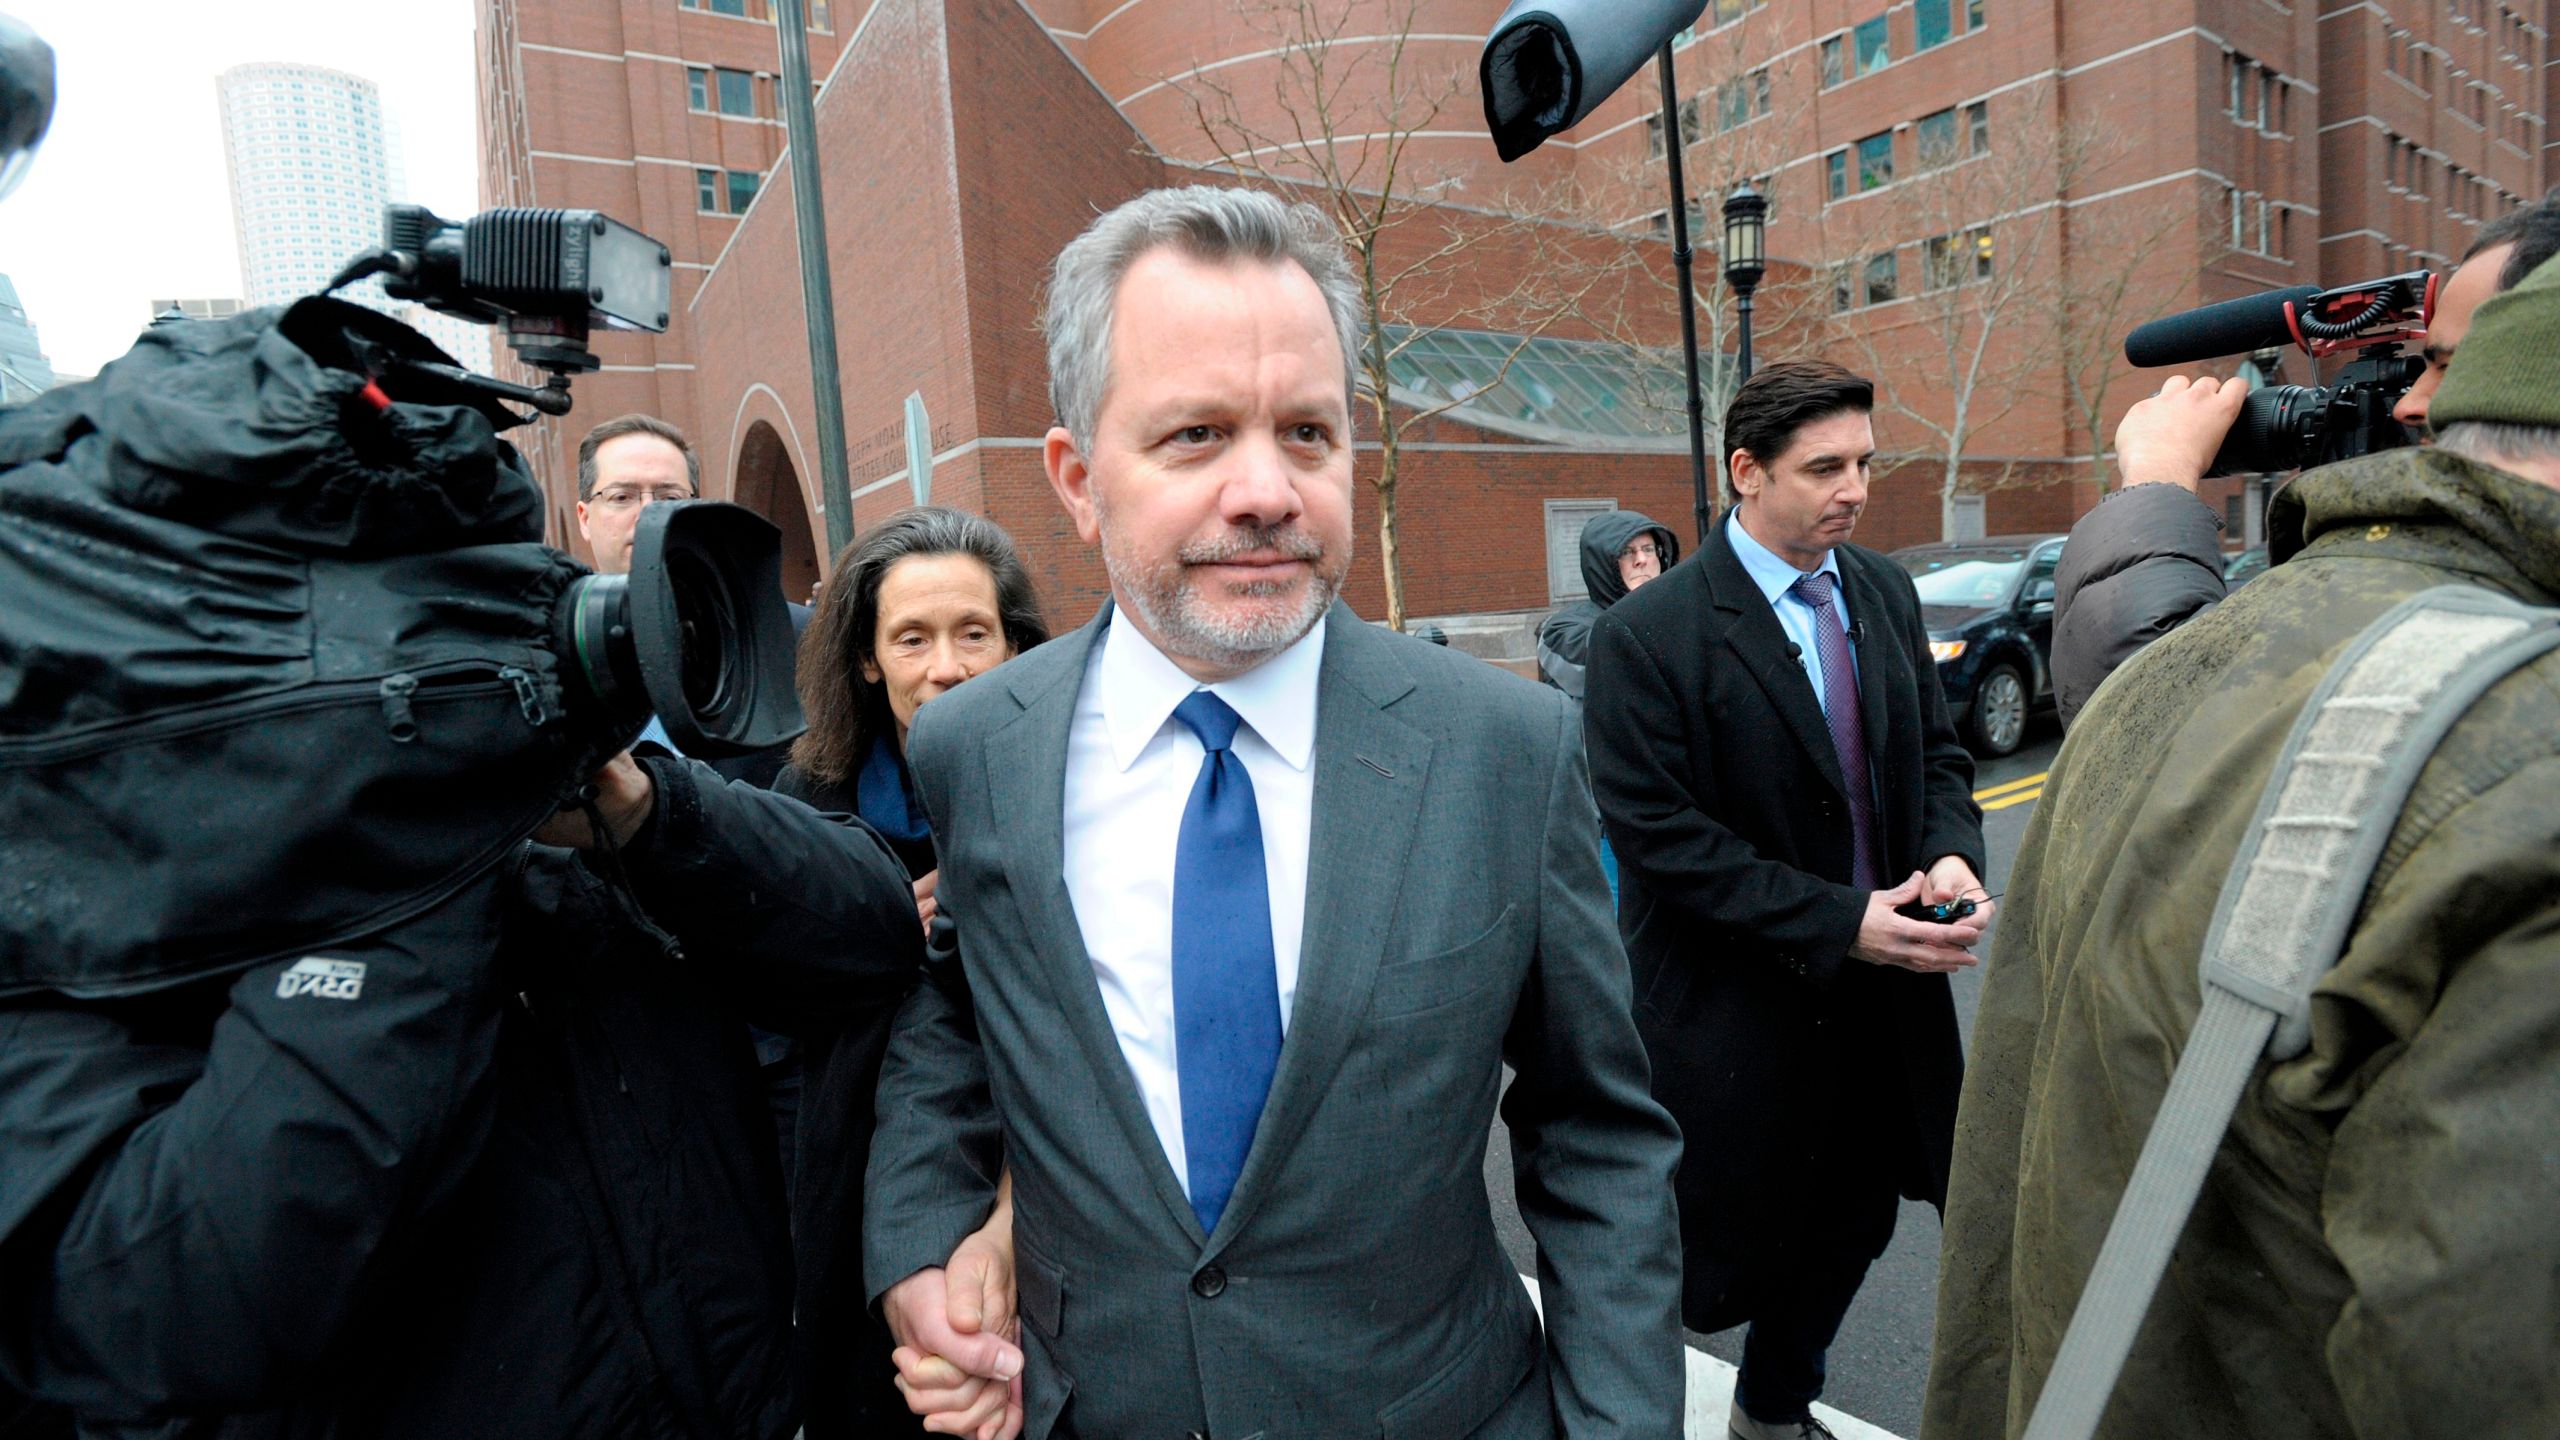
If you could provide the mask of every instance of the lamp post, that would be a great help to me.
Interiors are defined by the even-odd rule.
[[[1738,305],[1738,379],[1747,382],[1753,371],[1752,340],[1753,293],[1765,272],[1765,226],[1768,205],[1766,199],[1747,182],[1739,185],[1723,203],[1724,237],[1723,268],[1726,280],[1736,293]]]
[[[1703,546],[1710,521],[1710,492],[1707,479],[1694,299],[1692,243],[1687,224],[1688,211],[1683,162],[1686,138],[1680,125],[1674,71],[1674,47],[1667,38],[1657,52],[1662,108],[1661,123],[1665,144],[1670,192],[1668,215],[1672,240],[1672,255],[1681,321],[1688,431],[1690,440],[1694,514],[1698,543]]]

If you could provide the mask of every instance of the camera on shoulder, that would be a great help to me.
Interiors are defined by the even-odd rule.
[[[2136,328],[2125,340],[2126,359],[2139,368],[2184,365],[2271,349],[2297,347],[2316,361],[2344,353],[2353,356],[2328,385],[2271,384],[2251,392],[2207,474],[2223,475],[2307,469],[2416,442],[2391,412],[2424,371],[2424,361],[2403,347],[2422,342],[2438,296],[2439,277],[2424,269],[2328,289],[2307,285],[2269,291],[2168,316]]]

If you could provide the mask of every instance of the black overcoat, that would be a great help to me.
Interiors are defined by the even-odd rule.
[[[1760,1286],[1784,1276],[1816,1177],[1877,1174],[1908,1197],[1943,1206],[1963,1057],[1947,979],[1848,959],[1867,898],[1850,883],[1853,835],[1839,766],[1810,678],[1724,532],[1728,517],[1695,556],[1614,606],[1596,622],[1586,704],[1591,777],[1621,869],[1621,917],[1656,1096],[1681,1124],[1687,1144],[1677,1183],[1685,1259],[1684,1317],[1693,1330],[1718,1330],[1750,1318]],[[1836,552],[1851,621],[1889,885],[1949,854],[1985,869],[1971,765],[1946,711],[1911,579],[1876,552],[1844,544]]]

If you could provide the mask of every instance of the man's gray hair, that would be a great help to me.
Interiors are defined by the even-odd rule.
[[[2492,466],[2503,461],[2560,461],[2560,428],[2541,425],[2485,421],[2460,421],[2447,425],[2435,439],[2439,448]]]
[[[1200,185],[1148,191],[1102,215],[1060,253],[1052,273],[1043,314],[1052,401],[1058,418],[1082,451],[1090,452],[1095,422],[1109,379],[1112,310],[1122,278],[1141,257],[1164,247],[1210,263],[1238,259],[1295,262],[1315,282],[1327,304],[1343,353],[1346,400],[1352,392],[1365,328],[1356,280],[1336,228],[1320,209],[1252,190]]]

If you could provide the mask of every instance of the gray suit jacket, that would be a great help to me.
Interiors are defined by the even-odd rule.
[[[1028,1436],[1334,1440],[1350,1437],[1677,1436],[1684,1387],[1672,1178],[1679,1134],[1649,1095],[1625,960],[1609,910],[1577,720],[1563,697],[1474,660],[1370,626],[1337,605],[1322,658],[1305,938],[1291,1024],[1253,1147],[1215,1234],[1204,1236],[1166,1158],[1111,1028],[1060,870],[1066,743],[1087,660],[1111,613],[933,702],[918,715],[908,752],[940,844],[942,904],[961,920],[959,974],[922,986],[901,1015],[883,1073],[868,1185],[867,1276],[872,1295],[946,1256],[988,1213],[1000,1167],[1013,1167]],[[1496,1238],[1482,1171],[1504,1059],[1517,1071],[1506,1099],[1520,1208],[1539,1244],[1546,1333]]]

